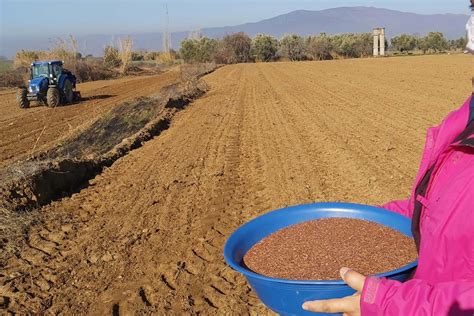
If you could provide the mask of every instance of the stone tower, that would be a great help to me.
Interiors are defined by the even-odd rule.
[[[385,56],[385,28],[374,28],[373,31],[374,44],[373,49],[373,53],[374,57],[381,56]]]

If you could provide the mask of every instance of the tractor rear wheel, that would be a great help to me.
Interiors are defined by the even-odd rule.
[[[65,103],[72,103],[74,99],[74,94],[72,84],[67,78],[64,83],[64,90],[63,90],[65,98]]]
[[[25,88],[20,88],[17,90],[16,99],[18,104],[20,108],[28,108],[30,104],[30,103],[27,97],[27,89]]]
[[[47,103],[49,107],[55,107],[59,105],[61,100],[60,94],[58,89],[54,87],[50,87],[47,91]]]

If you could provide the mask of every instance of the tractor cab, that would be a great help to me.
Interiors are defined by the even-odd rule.
[[[40,61],[31,63],[30,79],[27,87],[21,88],[20,89],[17,94],[17,100],[20,107],[23,108],[29,107],[30,101],[39,101],[51,107],[56,107],[57,105],[70,103],[80,98],[79,92],[75,91],[76,87],[76,77],[69,71],[63,68],[63,62],[58,60],[53,60],[49,61]]]
[[[31,64],[31,74],[30,79],[32,80],[38,78],[48,78],[49,84],[53,84],[62,73],[63,71],[63,65],[62,61],[53,60],[55,61],[39,62],[35,62]]]
[[[40,77],[49,77],[50,72],[49,69],[49,65],[44,63],[43,64],[34,63],[31,67],[31,79],[37,78]]]

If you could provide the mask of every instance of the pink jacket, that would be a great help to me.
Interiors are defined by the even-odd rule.
[[[471,96],[462,107],[448,116],[440,126],[428,129],[425,147],[420,166],[413,188],[411,197],[407,200],[394,201],[382,207],[411,218],[414,211],[415,199],[421,203],[420,229],[421,239],[419,254],[419,265],[413,278],[405,283],[372,277],[367,278],[361,297],[361,311],[363,316],[374,315],[474,315],[474,134],[470,130],[463,142],[455,141],[462,132],[466,133],[466,127],[470,118],[474,113],[474,109],[470,110]],[[415,190],[427,171],[434,166],[434,168],[424,196],[415,196]]]

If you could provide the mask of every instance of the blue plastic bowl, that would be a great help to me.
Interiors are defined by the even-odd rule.
[[[301,306],[305,301],[339,298],[351,295],[355,292],[341,280],[321,281],[298,281],[272,278],[257,274],[247,269],[243,264],[243,258],[246,252],[255,244],[269,235],[285,227],[303,222],[317,219],[334,217],[343,218],[352,218],[366,220],[378,223],[399,231],[407,236],[412,237],[410,220],[403,216],[375,207],[363,205],[344,203],[318,203],[291,207],[267,213],[243,225],[232,234],[227,241],[224,250],[224,256],[226,261],[231,267],[245,276],[251,286],[265,305],[273,311],[282,315],[328,315],[308,312],[303,310]],[[399,269],[376,275],[402,281],[406,281],[417,265],[417,260]]]

